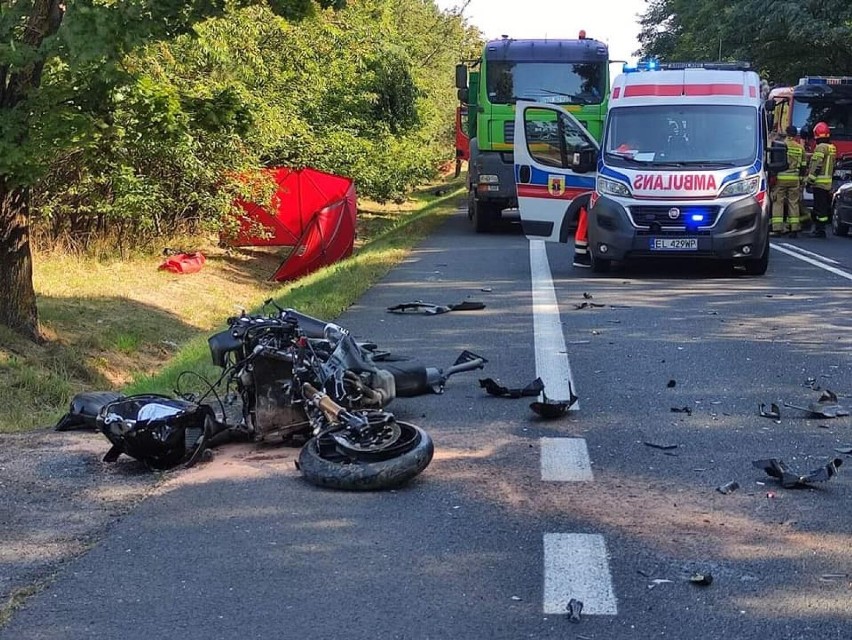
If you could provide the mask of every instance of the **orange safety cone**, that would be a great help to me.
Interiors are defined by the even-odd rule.
[[[591,261],[588,247],[587,222],[587,212],[585,207],[581,207],[579,211],[577,228],[575,234],[575,240],[573,266],[583,268],[591,268]]]

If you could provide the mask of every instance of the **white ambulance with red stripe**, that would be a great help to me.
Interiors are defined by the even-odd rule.
[[[763,275],[768,266],[770,217],[767,193],[769,172],[786,169],[786,150],[771,149],[759,77],[741,64],[706,64],[685,63],[622,73],[614,80],[603,138],[597,156],[595,187],[588,204],[588,239],[593,271],[606,272],[612,262],[637,258],[685,256],[725,260],[750,274]],[[555,178],[556,167],[543,165],[544,152],[529,135],[515,144],[519,184],[527,174],[523,164],[530,163],[533,177],[538,169],[550,172],[549,182],[563,180],[567,188],[573,177]],[[529,199],[519,206],[525,230],[535,230],[547,215],[547,205]],[[583,176],[587,151],[576,147],[559,169]],[[515,131],[532,132],[530,116],[516,116],[527,121]],[[525,105],[541,121],[543,105]],[[556,121],[570,122],[568,112],[552,114]]]

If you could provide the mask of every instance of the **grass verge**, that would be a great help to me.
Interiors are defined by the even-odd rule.
[[[252,250],[225,252],[212,245],[185,248],[204,250],[209,260],[202,271],[185,277],[157,271],[161,256],[144,256],[122,261],[107,261],[52,254],[37,254],[35,280],[42,323],[51,341],[47,346],[34,345],[0,328],[0,433],[21,431],[52,424],[63,414],[72,395],[82,390],[121,389],[127,393],[172,392],[182,371],[194,371],[214,381],[219,372],[211,365],[206,338],[240,309],[256,310],[265,299],[272,297],[282,306],[291,307],[320,318],[333,320],[406,256],[407,252],[455,210],[463,189],[463,178],[427,185],[399,206],[359,202],[358,238],[353,256],[292,283],[279,284],[267,281],[282,257]],[[204,390],[197,380],[187,379],[183,389]]]

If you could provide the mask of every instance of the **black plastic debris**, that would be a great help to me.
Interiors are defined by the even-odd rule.
[[[573,405],[577,402],[578,398],[573,392],[569,382],[569,399],[566,401],[558,401],[550,399],[541,391],[542,400],[530,403],[530,409],[539,416],[546,419],[555,419],[564,416]]]
[[[122,398],[104,406],[97,419],[98,430],[106,436],[112,446],[104,457],[104,462],[115,462],[122,453],[141,461],[150,468],[161,470],[170,468],[180,464],[192,465],[200,458],[216,428],[215,417],[210,407],[185,400],[152,394],[144,394]]]
[[[771,403],[769,411],[766,409],[766,405],[763,403],[759,403],[759,416],[776,420],[780,420],[781,416],[779,406],[775,403]]]
[[[452,311],[472,311],[485,309],[486,305],[482,302],[466,301],[456,304],[440,305],[418,301],[407,303],[403,303],[387,308],[388,312],[400,314],[411,313],[417,313],[427,315],[436,315],[446,313]]]
[[[54,428],[57,431],[82,430],[95,430],[97,426],[97,418],[102,408],[108,404],[124,397],[121,393],[110,391],[96,391],[94,392],[85,392],[76,394],[71,400],[68,412],[60,418]]]
[[[783,488],[791,488],[805,486],[810,483],[827,481],[838,473],[838,469],[844,461],[839,458],[832,459],[822,466],[812,470],[806,474],[802,474],[792,469],[781,459],[772,458],[752,461],[754,468],[762,469],[770,476],[780,480]]]
[[[715,488],[717,491],[725,495],[730,494],[737,490],[740,486],[737,481],[731,481]]]
[[[846,416],[850,416],[850,412],[839,404],[837,396],[834,392],[826,389],[821,394],[817,401],[811,403],[806,407],[797,406],[789,403],[784,403],[784,406],[802,411],[808,413],[813,417],[824,418],[828,419]]]
[[[673,379],[670,379],[667,384],[667,388],[672,388],[676,387],[677,382]]]
[[[581,620],[581,614],[583,607],[583,602],[579,600],[572,598],[568,603],[566,607],[567,612],[569,616],[569,620],[572,622],[579,623]]]
[[[691,408],[687,406],[686,406],[678,408],[679,407],[672,407],[670,410],[675,413],[684,413],[688,415],[692,415],[692,408]]]
[[[583,303],[578,303],[574,305],[576,310],[586,309],[593,308],[601,308],[606,306],[603,304],[587,302],[581,302]]]
[[[708,586],[712,584],[713,580],[712,573],[708,572],[696,572],[690,576],[689,581],[693,584],[701,586]]]
[[[543,381],[538,377],[524,388],[508,388],[499,384],[491,378],[479,379],[480,387],[485,389],[490,395],[515,399],[527,396],[538,396],[544,389]]]
[[[593,294],[587,292],[583,292],[583,295],[584,299],[593,299]]]
[[[678,448],[679,445],[675,444],[661,443],[657,443],[648,441],[644,441],[643,444],[646,446],[662,450],[672,450]]]

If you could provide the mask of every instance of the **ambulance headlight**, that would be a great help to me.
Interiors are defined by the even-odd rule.
[[[719,197],[729,197],[755,195],[758,191],[761,179],[760,176],[754,176],[744,180],[733,182],[725,186],[722,190]]]
[[[631,197],[631,192],[628,186],[624,183],[599,176],[597,179],[597,192],[603,195],[609,195],[623,197]]]

